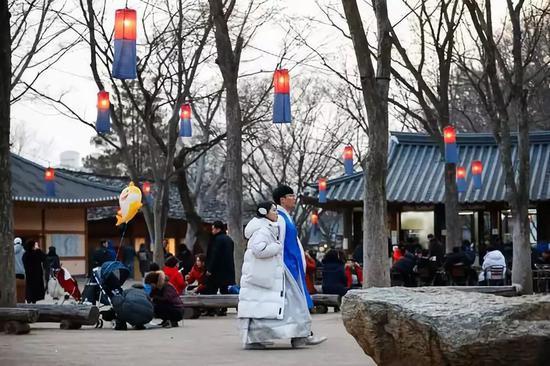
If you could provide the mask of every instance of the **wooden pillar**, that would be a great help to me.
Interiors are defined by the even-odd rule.
[[[357,245],[361,245],[363,241],[363,229],[362,225],[363,221],[363,212],[361,211],[353,211],[352,218],[352,229],[353,243],[354,249]]]
[[[355,243],[353,240],[353,208],[346,208],[343,212],[343,238],[346,243],[347,241],[347,249],[348,253],[353,253],[355,247]]]
[[[436,204],[434,208],[434,235],[439,241],[443,243],[444,242],[444,238],[442,234],[442,230],[445,230],[446,226],[445,219],[445,209],[444,204]]]
[[[544,202],[542,203],[538,203],[536,208],[537,210],[537,242],[543,242],[550,243],[550,226],[548,224],[550,217],[550,202]]]

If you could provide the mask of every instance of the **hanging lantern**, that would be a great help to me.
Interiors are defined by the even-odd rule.
[[[327,183],[325,178],[320,178],[318,182],[319,195],[318,199],[319,203],[326,203],[327,201],[327,196],[326,198],[327,191],[326,193],[327,187]]]
[[[456,142],[456,131],[453,126],[448,126],[443,129],[443,134],[445,146],[445,157],[446,163],[450,163],[455,164],[458,162],[458,152]]]
[[[465,192],[467,188],[466,179],[466,168],[460,166],[456,168],[456,180],[457,188],[458,192]]]
[[[318,214],[315,212],[314,211],[311,215],[311,224],[315,226],[318,225],[319,219]]]
[[[344,149],[344,154],[343,156],[344,160],[345,174],[348,175],[352,175],[354,171],[353,166],[353,148],[351,145],[347,145]]]
[[[110,133],[110,108],[109,93],[105,91],[100,91],[97,95],[97,109],[96,128],[97,133]]]
[[[279,69],[275,71],[273,80],[274,90],[273,119],[273,123],[291,123],[290,93],[290,79],[289,74],[287,69]]]
[[[146,181],[142,183],[142,191],[144,196],[149,196],[151,192],[151,184],[148,182]]]
[[[181,105],[180,114],[180,123],[179,136],[182,137],[192,137],[191,114],[191,108],[190,104],[183,104]]]
[[[114,78],[123,79],[137,79],[136,66],[137,59],[136,50],[136,11],[132,9],[126,8],[116,10],[115,17],[114,50],[114,58],[112,68],[112,74]]]
[[[55,172],[53,168],[50,167],[45,170],[44,178],[45,180],[45,186],[46,196],[53,197],[55,197]]]
[[[483,168],[482,166],[482,162],[478,160],[476,160],[472,162],[471,167],[471,171],[473,179],[474,188],[477,189],[481,189],[482,187],[482,172]]]

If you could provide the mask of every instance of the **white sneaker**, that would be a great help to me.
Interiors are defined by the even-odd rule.
[[[327,340],[328,338],[324,336],[317,336],[311,335],[306,338],[305,339],[305,344],[308,345],[317,345]]]

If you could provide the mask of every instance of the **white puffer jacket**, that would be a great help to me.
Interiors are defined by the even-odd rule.
[[[282,319],[284,310],[284,280],[283,275],[284,271],[283,262],[283,247],[277,238],[278,230],[278,224],[265,218],[253,218],[247,225],[245,229],[245,236],[248,240],[247,249],[245,253],[242,270],[241,285],[239,296],[238,317],[243,318],[270,319]]]

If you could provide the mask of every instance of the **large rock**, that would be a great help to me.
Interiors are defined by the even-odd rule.
[[[539,296],[504,297],[479,293],[468,293],[446,288],[415,288],[393,287],[351,291],[343,298],[342,309],[343,320],[348,332],[353,335],[364,351],[376,361],[379,366],[392,365],[488,365],[550,365],[550,296]]]

